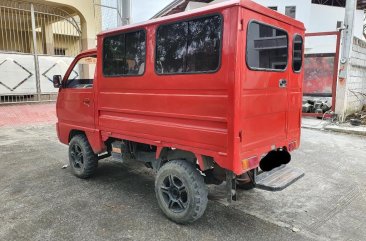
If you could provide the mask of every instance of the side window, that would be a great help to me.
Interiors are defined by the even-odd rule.
[[[247,41],[246,60],[247,64],[250,69],[259,70],[281,71],[286,69],[288,61],[288,37],[287,33],[283,30],[278,29],[267,25],[256,22],[250,22],[248,26],[247,35]]]
[[[295,35],[293,42],[293,68],[294,72],[300,72],[302,66],[302,62],[303,62],[302,58],[303,52],[302,54],[303,48],[303,38],[299,35]]]
[[[162,74],[165,73],[180,73],[185,72],[185,62],[187,47],[187,40],[188,26],[187,22],[182,22],[169,25],[160,26],[157,32],[156,54],[155,67],[157,72]]]
[[[105,38],[103,44],[103,72],[104,76],[120,76],[143,75],[145,68],[146,42],[146,37],[144,31],[140,30],[135,32],[125,33]]]
[[[215,71],[219,66],[220,54],[221,32],[221,18],[218,16],[214,16],[212,17],[206,18],[190,21],[188,23],[189,29],[187,49],[187,61],[186,72],[196,72]]]
[[[96,65],[97,60],[96,56],[88,56],[90,57],[85,57],[80,59],[75,65],[73,69],[68,77],[68,79],[66,83],[66,88],[90,88],[93,86],[93,82]]]
[[[220,62],[220,53],[222,26],[222,18],[218,15],[205,17],[188,21],[170,24],[168,25],[163,25],[158,28],[156,36],[156,50],[155,69],[157,73],[161,74],[184,73],[211,72],[215,71],[218,69]]]

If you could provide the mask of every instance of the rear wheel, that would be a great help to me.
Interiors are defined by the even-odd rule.
[[[202,216],[206,208],[208,200],[207,198],[208,192],[202,176],[193,164],[182,160],[175,160],[167,163],[158,171],[155,183],[155,190],[158,203],[165,215],[174,222],[182,224],[194,222]]]
[[[94,174],[98,164],[98,160],[97,156],[93,151],[85,135],[80,134],[74,136],[69,143],[69,160],[71,169],[74,175],[80,178],[87,178]]]

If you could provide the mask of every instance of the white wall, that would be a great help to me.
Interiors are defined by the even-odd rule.
[[[311,0],[252,0],[255,2],[267,7],[271,6],[275,6],[279,9],[277,11],[283,14],[285,14],[285,7],[288,6],[296,6],[296,19],[304,23],[304,24],[307,29],[307,33],[310,26],[311,12]]]
[[[336,31],[336,25],[337,21],[344,21],[345,8],[328,6],[316,4],[311,4],[311,13],[310,23],[308,27],[308,32],[332,31]],[[354,32],[354,36],[361,39],[363,38],[363,33],[362,35],[363,27],[363,18],[364,14],[362,10],[356,10],[355,17]]]
[[[272,6],[277,6],[280,13],[285,14],[285,6],[296,6],[296,19],[304,23],[307,33],[318,32],[336,31],[337,21],[344,21],[345,8],[321,5],[317,4],[312,4],[310,0],[254,0],[254,1],[267,7]],[[327,36],[325,37],[308,37],[305,42],[305,51],[307,54],[314,53],[335,53],[336,38],[332,36]],[[360,39],[364,39],[362,32],[363,30],[363,18],[364,14],[362,10],[356,10],[354,35]]]
[[[296,6],[296,19],[304,23],[307,33],[318,32],[336,31],[337,21],[344,21],[345,8],[321,5],[317,4],[312,4],[310,0],[252,0],[266,7],[277,7],[277,11],[285,15],[285,10],[286,6]],[[308,37],[305,42],[305,53],[309,54],[314,53],[335,53],[336,40],[336,36],[324,36],[322,37]],[[364,39],[363,34],[363,18],[364,14],[362,10],[357,10],[355,17],[354,34],[357,38]],[[186,11],[208,5],[204,3],[191,2],[187,6]],[[215,0],[209,4],[213,4],[225,1],[226,0]]]
[[[366,103],[366,42],[361,40],[357,38],[354,38],[352,47],[350,63],[349,70],[349,74],[347,86],[346,101],[347,102],[346,107],[346,115],[348,115],[361,110]]]

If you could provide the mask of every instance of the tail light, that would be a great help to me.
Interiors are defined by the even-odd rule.
[[[257,156],[254,156],[244,159],[241,161],[242,165],[242,169],[245,170],[249,169],[254,166],[255,166],[258,161],[258,160]]]
[[[290,152],[296,149],[296,141],[289,143],[288,146],[288,151]]]

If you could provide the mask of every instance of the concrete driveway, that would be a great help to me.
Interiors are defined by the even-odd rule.
[[[107,159],[102,161],[94,178],[87,180],[79,180],[71,174],[69,168],[60,169],[67,161],[67,147],[58,143],[53,125],[41,125],[24,127],[0,128],[0,240],[282,240],[366,240],[366,193],[365,189],[366,177],[366,138],[362,137],[309,130],[303,130],[301,149],[294,153],[292,164],[305,170],[306,174],[304,178],[281,192],[273,193],[259,190],[243,191],[239,193],[240,200],[228,208],[219,202],[222,186],[210,187],[210,200],[205,215],[194,224],[183,226],[168,221],[158,207],[154,193],[154,174],[140,163],[121,163]]]

